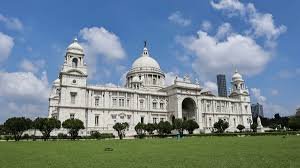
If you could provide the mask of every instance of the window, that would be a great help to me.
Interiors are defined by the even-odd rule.
[[[114,107],[117,106],[117,99],[115,98],[113,98],[113,105]]]
[[[120,115],[120,119],[124,120],[122,119],[124,119],[124,115]]]
[[[117,114],[116,116],[116,114],[113,114],[111,115],[112,119],[116,119]]]
[[[163,122],[164,120],[164,118],[159,118],[161,119],[159,120]]]
[[[95,100],[95,106],[99,106],[99,97],[96,97]]]
[[[72,81],[74,85],[75,83],[76,85],[76,80],[75,79]]]
[[[155,116],[153,119],[153,123],[157,123],[157,118]]]
[[[125,98],[120,98],[119,101],[119,107],[124,107],[124,102],[125,104],[124,99]]]
[[[153,109],[156,109],[157,107],[157,102],[153,102]]]
[[[234,127],[236,127],[236,119],[235,118],[233,119],[234,123]]]
[[[130,107],[130,99],[127,99],[127,107]]]
[[[74,92],[69,93],[71,94],[71,104],[75,104],[76,100],[75,99],[77,94],[78,93]]]
[[[160,103],[160,109],[164,109],[164,103]]]
[[[78,63],[78,59],[77,58],[73,58],[72,61],[72,66],[73,68],[77,68]]]
[[[131,115],[127,115],[127,119],[130,120],[131,119]]]
[[[141,120],[142,125],[144,122],[144,117],[142,115]]]
[[[153,85],[156,85],[156,79],[154,77],[153,81]]]
[[[95,115],[95,126],[98,126],[99,122],[99,115]]]
[[[140,109],[143,109],[144,107],[144,100],[140,100]]]
[[[75,118],[75,114],[73,113],[70,114],[70,119],[74,119]]]
[[[213,126],[212,125],[212,121],[210,117],[209,119],[209,127]]]

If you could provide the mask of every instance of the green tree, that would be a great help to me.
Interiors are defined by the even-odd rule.
[[[159,135],[163,135],[170,134],[172,130],[172,125],[167,121],[160,121],[157,126],[157,130]]]
[[[296,131],[296,130],[300,130],[300,117],[290,117],[288,123],[288,127],[293,130]]]
[[[253,131],[254,132],[258,131],[257,130],[258,124],[256,123],[252,123],[250,126],[250,127]]]
[[[0,125],[0,135],[6,135],[6,131],[4,125]]]
[[[244,128],[245,130],[245,126],[240,124],[236,127],[241,133]]]
[[[50,138],[50,133],[55,129],[59,129],[61,126],[61,122],[58,120],[54,118],[38,118],[36,119],[35,119],[33,124],[34,128],[39,130],[43,135],[44,142],[45,141]]]
[[[130,128],[129,127],[129,125],[126,121],[125,123],[117,123],[113,126],[113,130],[114,128],[117,132],[119,137],[119,139],[123,139],[124,136],[125,138],[125,133],[126,129]]]
[[[136,128],[134,128],[139,138],[143,138],[145,135],[145,131],[146,125],[142,123],[139,122],[135,127]]]
[[[78,131],[81,129],[84,129],[85,128],[83,122],[81,120],[77,119],[69,119],[65,120],[62,124],[62,127],[68,129],[68,131],[72,139],[75,140],[78,135]]]
[[[183,119],[176,118],[178,119],[174,119],[173,123],[173,127],[176,131],[177,130],[181,137],[183,136],[183,132],[185,127],[184,126],[184,125],[186,121],[181,120]]]
[[[224,121],[225,120],[219,119],[219,121],[215,123],[214,124],[214,128],[218,130],[215,132],[220,133],[224,133],[225,130],[229,127],[229,123]]]
[[[154,123],[148,123],[145,128],[145,130],[149,133],[147,134],[152,135],[155,133],[153,133],[157,128],[157,124],[156,123],[152,124]]]
[[[19,117],[14,117],[6,120],[4,124],[4,127],[7,132],[8,133],[13,135],[15,140],[15,141],[19,141],[21,139],[23,132],[31,128],[32,126],[32,122],[29,118]]]
[[[193,120],[188,120],[184,122],[184,129],[187,130],[189,134],[193,134],[194,130],[199,128],[199,126],[197,122]]]

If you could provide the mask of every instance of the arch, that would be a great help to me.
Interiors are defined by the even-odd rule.
[[[195,100],[189,97],[185,98],[182,102],[182,116],[183,120],[195,120],[196,118],[196,113],[197,107],[196,109],[196,104]]]
[[[73,68],[77,68],[78,64],[78,59],[77,58],[73,58],[72,61],[72,66]]]

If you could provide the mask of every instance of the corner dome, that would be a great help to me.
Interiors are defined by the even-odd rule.
[[[143,51],[143,52],[142,56],[135,60],[133,64],[132,65],[132,69],[141,68],[151,68],[160,69],[160,67],[157,61],[151,57],[150,57],[148,53],[148,49],[145,47]]]
[[[236,70],[232,77],[232,81],[240,80],[244,80],[242,78],[242,76],[239,72],[238,74],[238,71]]]
[[[71,44],[67,47],[67,52],[77,54],[84,54],[83,49],[83,48],[78,42],[77,38],[75,38]]]

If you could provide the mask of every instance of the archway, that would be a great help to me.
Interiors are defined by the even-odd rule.
[[[182,103],[182,116],[183,120],[195,120],[196,118],[196,105],[195,101],[191,98],[185,98]]]
[[[77,58],[73,58],[72,61],[72,66],[73,68],[77,68],[78,63],[78,59]]]

